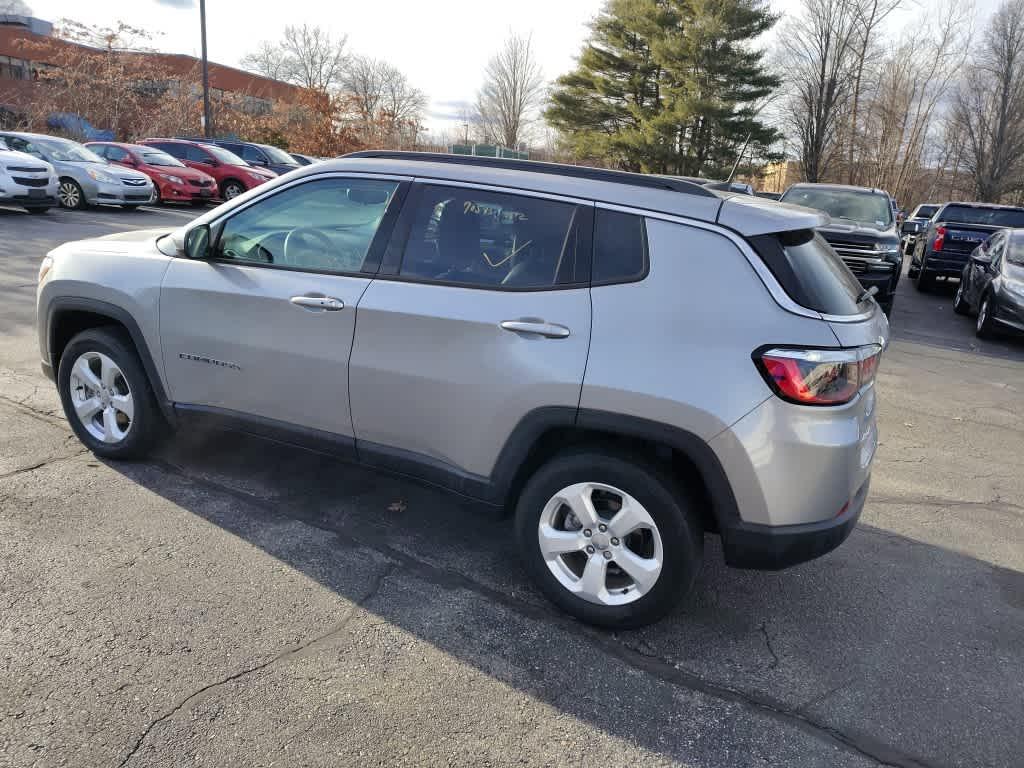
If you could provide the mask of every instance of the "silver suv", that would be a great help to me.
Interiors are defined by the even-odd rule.
[[[529,162],[423,154],[361,153],[303,168],[256,188],[175,231],[139,231],[63,245],[45,257],[40,273],[38,323],[43,370],[56,381],[68,420],[81,441],[98,455],[115,459],[145,455],[167,426],[202,421],[299,444],[439,486],[486,504],[514,510],[517,542],[528,571],[550,600],[586,622],[615,627],[639,626],[660,617],[689,590],[702,564],[705,531],[720,534],[727,563],[743,568],[778,569],[827,553],[847,538],[864,505],[876,443],[874,374],[889,335],[886,317],[817,233],[823,214],[744,195],[718,194],[688,182],[660,177]]]

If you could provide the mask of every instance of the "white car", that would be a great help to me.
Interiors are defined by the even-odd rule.
[[[21,206],[31,213],[40,214],[57,204],[58,180],[54,167],[50,163],[22,152],[10,150],[4,141],[0,138],[0,204],[11,204]]]

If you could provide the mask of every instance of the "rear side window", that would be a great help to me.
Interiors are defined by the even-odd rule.
[[[595,214],[592,284],[596,285],[634,281],[642,278],[647,273],[647,241],[644,220],[641,216],[598,208]]]
[[[515,290],[552,288],[556,285],[577,282],[578,222],[582,216],[580,206],[545,199],[457,187],[424,185],[418,188],[412,207],[412,220],[399,274],[412,279],[485,288]]]
[[[857,279],[822,237],[812,230],[799,230],[751,238],[751,243],[784,289],[795,302],[809,309],[832,315],[853,315],[863,311],[867,298],[860,299],[864,292]]]

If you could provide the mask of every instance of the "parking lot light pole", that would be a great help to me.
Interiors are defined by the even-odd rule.
[[[202,72],[203,98],[203,126],[205,138],[211,138],[213,134],[212,120],[209,93],[209,80],[206,31],[206,17],[205,0],[199,0],[201,23]]]

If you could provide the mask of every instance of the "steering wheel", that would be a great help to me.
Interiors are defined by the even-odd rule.
[[[325,261],[331,258],[334,244],[328,236],[321,230],[314,227],[299,227],[290,231],[286,236],[283,244],[282,263],[289,266],[309,266],[300,258],[296,258],[296,252],[303,247],[317,249],[318,261]]]

